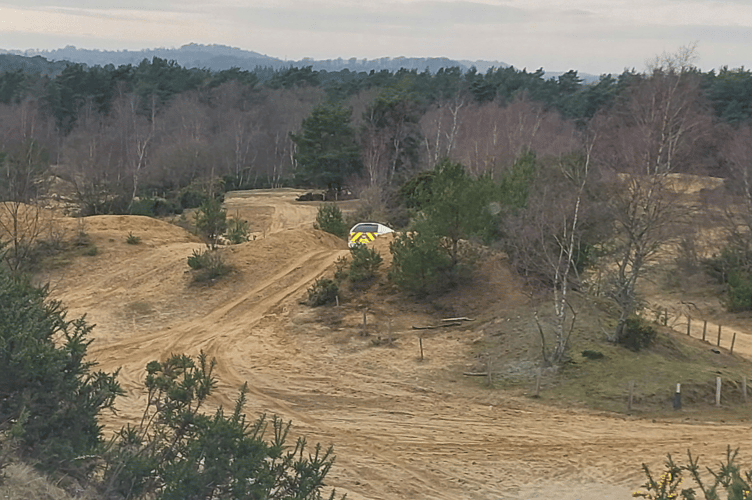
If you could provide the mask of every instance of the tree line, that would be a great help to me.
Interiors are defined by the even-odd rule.
[[[459,241],[475,236],[502,242],[521,274],[551,286],[557,302],[558,335],[563,338],[569,280],[600,252],[611,258],[610,292],[622,311],[614,335],[618,339],[639,305],[634,284],[687,217],[681,206],[676,174],[699,173],[728,178],[731,194],[740,196],[751,207],[749,102],[752,97],[749,72],[742,69],[703,73],[692,64],[692,47],[659,57],[643,72],[629,70],[616,77],[605,75],[595,84],[584,84],[574,71],[546,81],[542,70],[492,69],[483,74],[451,68],[434,73],[411,71],[358,73],[314,71],[310,68],[250,72],[190,70],[157,58],[134,66],[88,68],[70,64],[54,78],[11,70],[0,75],[4,104],[0,104],[0,158],[3,162],[2,199],[24,204],[38,194],[41,184],[32,181],[51,169],[74,185],[82,213],[142,213],[145,199],[150,210],[175,210],[200,204],[223,189],[288,186],[355,190],[363,199],[361,215],[400,227],[432,218],[445,221],[420,231],[420,238],[399,243],[415,250],[449,242],[446,257],[423,255],[417,263],[436,262],[453,274],[461,261]],[[721,280],[750,289],[750,218],[726,217],[735,245],[715,265]],[[454,206],[432,206],[436,188],[460,199]],[[419,282],[428,287],[437,274],[423,270]],[[490,213],[463,214],[469,206]],[[407,268],[413,262],[403,250]]]
[[[585,84],[574,70],[547,80],[542,69],[530,72],[512,67],[490,69],[484,74],[447,67],[434,73],[411,70],[369,72],[326,72],[303,68],[212,71],[186,68],[156,57],[136,65],[92,67],[72,63],[49,75],[32,67],[0,70],[0,150],[9,158],[31,140],[55,168],[57,174],[75,183],[81,201],[94,205],[104,191],[118,194],[119,206],[89,207],[93,211],[128,210],[135,196],[174,193],[208,177],[223,178],[229,187],[261,187],[295,183],[316,186],[356,182],[355,177],[366,178],[368,183],[406,179],[417,171],[430,169],[445,155],[466,165],[473,175],[488,173],[496,175],[511,165],[523,150],[533,150],[540,156],[561,154],[572,150],[572,138],[630,94],[630,90],[651,80],[651,75],[629,69],[618,75],[603,75],[597,83]],[[707,118],[728,125],[728,133],[707,139],[704,167],[708,173],[727,176],[728,164],[714,154],[737,128],[750,122],[752,75],[743,68],[704,72],[691,69]],[[318,106],[340,109],[341,133],[349,137],[350,159],[338,167],[347,180],[298,172],[303,120],[325,119]]]

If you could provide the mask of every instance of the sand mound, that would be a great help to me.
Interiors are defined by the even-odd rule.
[[[705,456],[721,457],[728,442],[750,449],[745,425],[683,424],[649,421],[543,405],[522,395],[490,390],[462,375],[462,367],[482,349],[483,336],[475,323],[439,330],[414,330],[411,326],[435,324],[449,312],[497,319],[501,333],[520,336],[519,342],[534,343],[535,335],[506,328],[505,316],[525,299],[502,254],[486,255],[480,262],[479,273],[471,288],[425,303],[422,311],[386,287],[369,291],[367,304],[354,297],[339,307],[309,308],[298,303],[314,279],[332,274],[335,260],[348,254],[346,242],[312,228],[318,204],[295,203],[296,191],[268,191],[228,196],[227,206],[250,222],[256,240],[218,250],[234,268],[228,276],[211,284],[193,285],[186,258],[203,244],[184,230],[153,219],[131,216],[85,218],[85,228],[100,249],[96,256],[82,257],[51,276],[54,297],[62,299],[73,315],[87,314],[96,324],[91,354],[104,370],[122,368],[120,379],[129,396],[118,401],[119,414],[105,418],[109,430],[139,419],[146,400],[142,388],[145,363],[172,353],[204,351],[217,359],[217,394],[207,411],[219,404],[231,407],[242,382],[250,384],[247,412],[252,416],[262,412],[279,414],[294,421],[293,433],[307,435],[309,442],[333,443],[338,458],[327,482],[352,499],[483,499],[590,498],[627,500],[632,488],[642,483],[641,461],[659,467],[667,452],[682,456],[688,446]],[[388,264],[391,235],[380,237],[373,243]],[[392,347],[380,346],[372,341],[390,329],[396,340]],[[365,337],[358,334],[364,308],[373,334]],[[139,246],[124,243],[129,231],[143,239]],[[418,358],[421,341],[425,359]]]

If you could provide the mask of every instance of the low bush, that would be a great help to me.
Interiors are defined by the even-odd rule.
[[[93,327],[82,318],[69,320],[60,302],[48,300],[48,288],[35,288],[0,269],[0,375],[0,436],[13,436],[19,456],[48,469],[55,469],[61,472],[85,472],[92,463],[85,457],[94,452],[101,443],[102,429],[97,420],[101,412],[112,407],[116,396],[122,392],[114,374],[94,370],[95,363],[86,359],[86,352],[91,342],[89,337]]]
[[[348,278],[349,274],[349,262],[347,257],[342,256],[337,259],[335,263],[335,268],[334,277],[337,282],[342,282]]]
[[[583,351],[582,352],[582,356],[588,359],[595,360],[604,358],[604,354],[599,351],[589,350],[585,350]]]
[[[227,239],[233,244],[240,244],[249,240],[249,225],[247,221],[236,218],[228,220],[227,227]]]
[[[139,236],[135,235],[131,232],[129,232],[126,238],[126,243],[132,245],[137,245],[141,243],[141,239]]]
[[[187,262],[190,268],[197,272],[193,276],[193,282],[202,282],[215,279],[225,275],[230,271],[230,267],[227,265],[219,252],[206,249],[208,250],[194,250],[191,256],[188,257]]]
[[[318,211],[314,228],[328,232],[342,238],[346,237],[348,230],[344,220],[343,215],[340,209],[336,204],[330,203],[320,205]]]
[[[123,498],[172,500],[220,498],[225,499],[278,499],[321,500],[324,480],[334,462],[333,449],[319,446],[309,448],[304,438],[300,438],[291,446],[286,443],[291,425],[274,416],[270,419],[262,416],[254,422],[247,420],[243,413],[248,385],[243,385],[233,408],[226,411],[220,407],[212,416],[199,411],[218,383],[212,372],[216,364],[202,352],[196,360],[185,355],[173,355],[165,361],[151,361],[146,368],[147,406],[138,426],[128,426],[121,430],[105,455],[106,465],[103,475],[103,498]],[[336,497],[333,491],[327,498],[332,500]]]
[[[352,259],[349,268],[349,280],[354,283],[362,283],[371,280],[375,275],[382,262],[382,256],[375,250],[362,243],[358,243],[350,249]]]
[[[728,445],[725,461],[720,463],[715,471],[709,467],[699,468],[699,458],[694,458],[688,450],[688,465],[678,465],[668,454],[664,472],[658,478],[654,477],[647,465],[643,463],[642,467],[647,481],[641,486],[647,490],[633,492],[633,497],[655,500],[697,500],[701,498],[712,500],[720,500],[723,492],[728,500],[749,500],[752,496],[752,471],[743,471],[736,461],[738,453],[738,449],[732,451]],[[684,481],[685,474],[689,477],[690,481]],[[691,483],[700,491],[695,491],[695,487],[690,487]]]
[[[721,302],[728,312],[739,312],[752,310],[752,275],[739,269],[731,269],[727,275],[727,294],[721,298]]]
[[[215,249],[221,236],[227,228],[227,216],[226,211],[222,206],[220,199],[207,199],[199,208],[195,214],[195,224],[198,231],[205,239],[210,249]]]
[[[623,331],[617,342],[631,350],[637,352],[644,348],[649,347],[655,339],[657,334],[656,330],[649,324],[640,318],[636,317],[632,317],[627,319],[624,325]]]
[[[390,279],[399,287],[405,291],[422,295],[439,291],[449,286],[451,282],[448,273],[451,268],[451,260],[446,254],[441,252],[439,237],[427,230],[402,233],[390,244],[390,251],[393,258]]]
[[[314,283],[308,290],[308,295],[307,304],[312,307],[315,307],[335,302],[339,292],[339,287],[335,281],[328,279],[317,279]]]

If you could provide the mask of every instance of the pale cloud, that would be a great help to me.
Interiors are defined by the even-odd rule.
[[[747,64],[752,47],[752,3],[739,0],[561,0],[259,0],[168,1],[142,0],[119,2],[99,0],[50,1],[32,0],[14,6],[0,2],[0,49],[57,48],[66,45],[103,49],[165,47],[176,47],[189,42],[225,44],[289,59],[313,58],[407,56],[446,56],[451,58],[499,60],[522,67],[556,70],[576,69],[589,73],[618,72],[627,67],[643,68],[645,61],[658,53],[675,50],[680,46],[697,41],[700,66],[705,69],[727,65],[735,67]]]

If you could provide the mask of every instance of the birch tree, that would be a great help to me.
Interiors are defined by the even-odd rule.
[[[708,131],[709,119],[702,109],[699,74],[692,64],[693,48],[688,46],[673,54],[663,54],[650,64],[647,71],[632,84],[621,101],[597,119],[602,138],[599,158],[604,168],[611,176],[610,211],[614,221],[615,239],[610,249],[611,263],[609,267],[610,293],[620,312],[613,338],[618,342],[623,340],[625,323],[640,308],[636,292],[637,284],[663,247],[677,236],[677,226],[687,219],[690,210],[681,202],[681,180],[674,174],[691,171],[697,156],[697,141]]]

